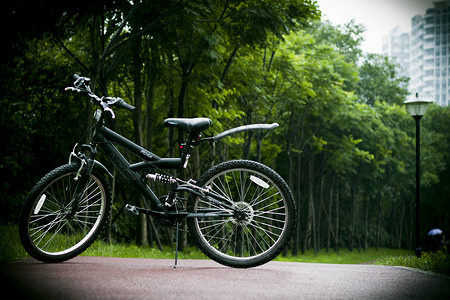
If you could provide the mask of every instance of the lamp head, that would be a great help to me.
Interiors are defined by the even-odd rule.
[[[433,101],[424,99],[425,98],[420,98],[416,92],[416,96],[404,102],[406,106],[407,111],[414,117],[421,117],[425,114],[428,107]]]

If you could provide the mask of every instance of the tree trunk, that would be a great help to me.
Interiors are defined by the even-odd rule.
[[[322,211],[320,208],[321,205],[324,206],[323,199],[323,194],[324,184],[326,176],[321,172],[320,184],[319,199],[317,213],[317,252],[319,252],[322,247],[322,241],[321,243],[322,237]]]
[[[183,118],[185,109],[185,101],[187,96],[188,90],[188,81],[191,69],[187,69],[183,70],[182,80],[179,94],[178,99],[178,118]],[[183,231],[179,232],[178,239],[178,248],[181,252],[186,248],[187,244],[186,225],[185,219],[180,226]],[[178,129],[178,144],[181,145],[185,142],[184,133],[182,129]]]
[[[262,144],[263,136],[264,135],[260,134],[256,136],[258,137],[257,138],[256,143],[257,147],[256,154],[257,152],[256,161],[261,162],[262,158]]]
[[[410,223],[408,227],[409,228],[408,241],[408,250],[412,250],[413,248],[413,233],[414,215],[414,209],[412,204],[410,202],[409,204],[409,208],[410,214],[409,212],[410,218]]]
[[[306,222],[304,239],[302,248],[302,252],[303,252],[307,251],[305,250],[311,247],[311,232],[313,228],[311,227],[315,226],[311,223],[315,220],[313,220],[314,211],[313,202],[313,163],[312,161],[313,157],[311,157],[309,161],[309,174],[308,183],[309,181],[308,188],[308,203],[306,206]]]
[[[355,232],[356,212],[356,192],[354,187],[352,186],[350,187],[351,193],[352,202],[351,213],[350,231],[349,244],[349,251],[353,251],[353,245],[355,236]]]
[[[287,157],[288,162],[287,183],[288,185],[292,190],[293,186],[293,173],[294,167],[293,169],[292,148],[292,141],[290,133],[290,129],[288,129],[286,137]],[[298,224],[296,232],[295,231],[294,236],[292,250],[292,255],[295,256],[299,253],[298,252],[299,234],[298,234],[300,226]],[[291,114],[289,120],[289,128],[292,128],[293,115],[294,113],[292,109],[291,110]],[[283,254],[285,255],[288,253],[284,252]]]
[[[368,243],[369,225],[369,212],[370,202],[368,199],[366,202],[365,220],[365,224],[364,239],[364,251],[366,251],[368,247]]]
[[[252,141],[254,136],[254,132],[253,131],[249,131],[245,133],[245,138],[243,150],[243,158],[245,159],[249,159],[250,157],[250,153]],[[251,106],[252,105],[250,105],[246,112],[246,124],[252,124],[252,114],[253,110]]]
[[[146,67],[146,81],[145,96],[146,100],[145,125],[143,129],[146,133],[145,135],[146,137],[144,141],[146,150],[152,151],[153,147],[153,131],[155,119],[154,114],[154,108],[155,90],[156,86],[155,82],[156,80],[157,66],[155,65],[158,63],[154,60],[147,60]],[[163,250],[158,229],[154,224],[152,216],[148,215],[146,219],[148,236],[148,240],[152,248],[153,246],[153,240],[155,240],[161,252]],[[150,50],[148,48],[149,56],[154,57],[155,55],[151,56]]]
[[[335,252],[338,253],[339,253],[339,227],[340,221],[339,217],[340,215],[339,198],[340,194],[339,189],[339,184],[340,183],[336,182],[336,224],[335,228],[336,232],[335,237]]]
[[[146,102],[147,106],[146,111],[146,134],[145,147],[150,151],[152,151],[153,139],[153,125],[155,120],[154,115],[154,109],[155,87],[155,82],[154,84],[153,79],[148,73],[149,78],[147,79],[146,96]],[[150,69],[147,71],[149,73],[153,71]]]
[[[134,124],[134,128],[135,140],[138,145],[144,146],[143,139],[143,114],[142,110],[143,102],[143,95],[142,80],[141,73],[143,64],[141,57],[141,46],[142,40],[141,36],[136,36],[133,41],[133,45],[132,47],[133,51],[132,55],[133,59],[133,71],[134,93],[134,103],[135,109],[133,122]],[[146,216],[143,214],[138,215],[138,235],[137,240],[138,244],[143,245],[147,245],[148,241],[147,220]],[[138,203],[139,207],[145,207],[143,196],[139,196]]]
[[[381,209],[382,201],[381,192],[378,192],[378,205],[377,216],[376,233],[376,237],[375,248],[378,249],[380,245],[379,246],[380,240],[380,231],[381,213]]]
[[[138,229],[137,244],[141,245],[143,246],[148,245],[148,238],[147,223],[147,219],[145,214],[139,214],[138,219]],[[139,195],[138,198],[138,206],[141,207],[145,207],[145,203],[144,205],[145,200],[143,196]]]
[[[332,211],[333,197],[333,193],[335,178],[333,175],[330,187],[329,202],[328,211],[328,215],[329,223],[327,231],[327,243],[326,250],[328,254],[331,244],[331,234],[332,228],[331,221]]]
[[[405,204],[403,200],[402,203],[402,207],[401,214],[399,222],[398,234],[398,238],[397,243],[398,241],[397,248],[400,249],[401,247],[402,238],[403,228],[403,223],[405,212]]]
[[[298,254],[300,237],[301,227],[300,209],[301,201],[301,190],[300,186],[301,176],[301,156],[299,152],[297,155],[297,172],[296,177],[297,181],[296,188],[296,195],[295,200],[296,198],[297,212],[297,226],[296,230],[294,234],[294,243],[292,252],[293,256],[299,255]],[[291,186],[292,188],[294,187],[293,182]],[[290,170],[291,173],[294,170]]]
[[[99,23],[100,19],[96,16],[94,16],[91,23],[89,28],[90,30],[91,54],[90,57],[89,69],[91,70],[90,74],[86,75],[92,79],[92,83],[91,90],[95,92],[97,74],[96,70],[98,69],[98,65],[100,56],[99,37],[99,32],[100,28]],[[86,128],[90,128],[88,127],[91,126],[93,118],[93,105],[92,101],[87,101],[86,108]],[[87,143],[90,136],[86,135],[84,139],[83,143]]]
[[[395,225],[396,219],[396,210],[395,208],[396,204],[396,200],[394,196],[392,196],[391,214],[390,221],[390,243],[389,247],[394,248],[396,245],[395,241],[396,229],[395,231],[396,223]]]

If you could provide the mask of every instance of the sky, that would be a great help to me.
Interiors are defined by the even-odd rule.
[[[377,53],[381,53],[382,43],[383,36],[387,36],[392,29],[399,25],[402,32],[409,32],[411,29],[411,18],[418,14],[423,15],[427,9],[433,7],[433,3],[440,0],[316,0],[319,9],[322,13],[322,20],[330,20],[333,25],[345,24],[354,19],[357,24],[362,24],[367,28],[364,37],[365,41],[362,43],[361,47],[364,52]]]

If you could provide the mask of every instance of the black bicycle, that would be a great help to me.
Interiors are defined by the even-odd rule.
[[[190,233],[201,251],[217,262],[231,267],[246,268],[261,265],[275,258],[287,245],[291,238],[296,222],[296,210],[292,193],[283,178],[270,168],[260,163],[248,160],[234,160],[221,163],[208,170],[196,181],[190,179],[186,181],[169,174],[164,169],[181,170],[186,167],[194,147],[204,142],[215,142],[229,135],[250,130],[271,130],[279,124],[255,124],[233,128],[212,137],[201,138],[200,133],[212,125],[209,118],[170,118],[163,121],[165,126],[178,128],[189,134],[178,158],[162,158],[127,139],[105,126],[105,115],[109,112],[114,119],[113,106],[133,111],[134,107],[119,98],[99,97],[90,90],[90,78],[75,76],[74,86],[65,89],[85,93],[99,106],[94,116],[96,121],[90,143],[82,145],[79,152],[75,153],[76,145],[69,158],[69,163],[52,170],[36,184],[25,201],[20,218],[19,228],[21,242],[28,253],[38,260],[51,263],[64,261],[79,255],[93,243],[107,223],[112,202],[111,189],[106,175],[113,177],[106,167],[95,159],[98,147],[102,149],[121,175],[138,189],[149,203],[150,210],[126,204],[125,210],[132,215],[147,214],[159,219],[165,224],[176,225],[177,231],[181,220],[185,219]],[[159,198],[148,184],[148,180],[169,184],[170,193]],[[131,165],[118,150],[115,143],[123,147],[143,160]],[[189,197],[181,198],[187,193]]]

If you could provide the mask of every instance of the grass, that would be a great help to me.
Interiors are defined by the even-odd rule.
[[[151,248],[148,246],[139,246],[132,244],[114,243],[116,244],[107,244],[102,241],[97,241],[86,250],[83,252],[82,256],[92,256],[113,257],[142,258],[165,259],[175,259],[175,249],[172,247],[165,246],[162,251],[156,248]],[[208,259],[205,255],[194,247],[191,247],[178,252],[178,259]]]
[[[168,259],[175,259],[175,251],[174,247],[164,246],[162,253],[159,249],[142,246],[138,246],[131,244],[116,243],[112,244],[108,244],[100,240],[97,240],[86,250],[82,254],[82,256],[124,257],[145,258]],[[28,258],[30,257],[21,244],[18,232],[18,225],[0,225],[0,262]],[[191,247],[182,251],[178,251],[178,259],[206,259],[207,257],[201,252],[195,248]]]
[[[371,263],[384,258],[394,256],[403,256],[410,255],[413,253],[407,250],[401,249],[400,250],[383,248],[376,249],[374,248],[370,248],[365,251],[358,251],[356,250],[350,251],[346,248],[341,248],[338,253],[331,251],[327,253],[325,250],[321,250],[316,256],[313,249],[308,250],[304,253],[297,256],[288,255],[287,257],[278,256],[275,260],[278,261],[300,262],[317,263],[347,264]]]
[[[403,266],[434,272],[447,275],[450,275],[450,255],[441,252],[437,253],[423,253],[420,259],[414,256],[412,251],[382,248],[378,249],[371,248],[360,252],[356,250],[352,251],[342,248],[339,253],[331,252],[327,253],[324,249],[316,256],[313,250],[309,250],[302,254],[295,256],[289,254],[285,257],[280,255],[274,261],[278,261],[321,263],[346,264],[374,263],[380,265]],[[107,244],[101,241],[97,241],[81,255],[86,256],[121,257],[165,259],[174,259],[175,252],[174,248],[165,246],[162,252],[159,249],[126,244]],[[18,225],[0,225],[0,262],[4,262],[19,259],[29,258],[29,256],[23,248],[18,237]],[[178,253],[178,259],[207,259],[205,255],[195,248],[189,248]]]
[[[405,256],[401,256],[387,257],[378,261],[374,264],[382,265],[401,266],[419,269],[421,270],[428,271],[445,275],[450,275],[450,255],[442,251],[438,251],[440,252],[432,253],[426,252],[422,253],[421,258],[411,255]]]
[[[18,231],[18,225],[0,225],[0,262],[11,260],[24,258],[29,257],[20,242]]]
[[[316,257],[313,250],[306,251],[306,253],[295,256],[289,255],[286,257],[279,256],[274,260],[281,261],[322,263],[353,264],[363,263],[377,260],[385,257],[397,255],[409,255],[412,253],[405,250],[381,249],[369,249],[366,251],[350,251],[347,249],[341,249],[338,253],[321,251]],[[153,248],[121,243],[107,244],[102,241],[98,240],[81,255],[87,256],[122,257],[173,259],[175,256],[175,249],[172,247],[164,246],[162,253],[158,248]],[[5,261],[15,259],[29,258],[29,256],[23,248],[18,237],[18,225],[4,225],[0,227],[0,236],[2,236],[0,243],[0,261]],[[207,257],[197,249],[192,247],[179,252],[178,259],[206,259]]]

